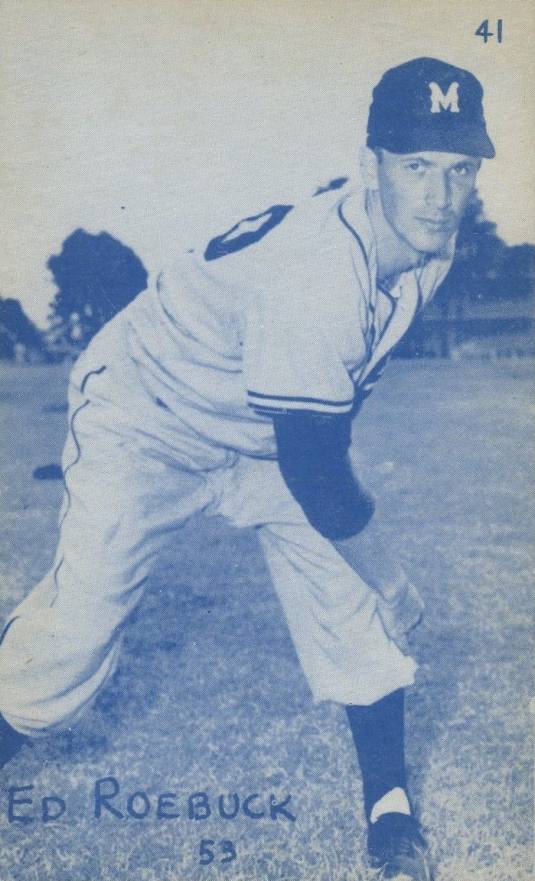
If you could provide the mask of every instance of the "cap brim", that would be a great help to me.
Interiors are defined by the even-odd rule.
[[[485,129],[480,126],[467,125],[463,124],[439,129],[427,125],[421,128],[413,128],[407,131],[388,131],[368,137],[368,147],[382,147],[392,153],[403,154],[427,151],[446,152],[490,159],[495,157],[495,149]]]

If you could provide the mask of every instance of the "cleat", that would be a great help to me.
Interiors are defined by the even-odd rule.
[[[368,826],[368,849],[370,865],[379,870],[379,879],[396,879],[396,881],[433,881],[428,845],[414,817],[397,813],[389,813],[381,815],[377,822]]]

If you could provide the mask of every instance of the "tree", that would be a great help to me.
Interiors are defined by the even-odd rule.
[[[507,248],[504,258],[502,270],[504,281],[504,293],[526,299],[532,296],[535,290],[535,246],[530,244],[523,244]]]
[[[29,350],[43,355],[44,351],[43,337],[41,333],[25,313],[19,301],[14,298],[0,298],[0,359],[12,359],[16,357],[18,346],[26,354]]]
[[[78,228],[64,241],[61,253],[50,257],[46,265],[51,271],[58,290],[52,302],[49,318],[51,324],[50,333],[53,348],[76,352],[83,349],[98,330],[142,291],[146,288],[148,275],[142,262],[132,250],[106,232],[94,235]]]
[[[485,218],[482,201],[476,193],[461,222],[457,237],[455,255],[449,272],[436,294],[434,300],[442,315],[442,336],[441,351],[443,356],[447,356],[450,349],[450,334],[456,321],[458,326],[463,319],[464,304],[468,302],[480,302],[483,314],[487,301],[503,301],[503,318],[507,317],[507,300],[532,297],[534,293],[535,269],[535,246],[528,244],[510,247],[497,235],[496,224]],[[417,319],[395,352],[401,356],[420,356],[426,349],[427,330],[424,316]]]
[[[503,262],[508,249],[502,239],[497,235],[495,223],[489,221],[485,218],[482,200],[476,195],[465,213],[458,232],[455,255],[450,271],[437,294],[438,300],[455,298],[456,300],[473,299],[481,299],[503,295]]]

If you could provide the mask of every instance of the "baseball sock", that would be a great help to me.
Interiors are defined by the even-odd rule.
[[[406,791],[407,787],[404,747],[404,689],[399,689],[369,706],[353,705],[346,706],[346,712],[356,748],[362,775],[366,816],[369,822],[374,822],[381,814],[392,811],[403,813],[411,813]]]

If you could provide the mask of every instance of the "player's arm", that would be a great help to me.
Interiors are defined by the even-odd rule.
[[[408,582],[401,566],[391,559],[391,551],[378,526],[371,521],[374,511],[373,498],[361,485],[351,466],[348,453],[351,437],[351,414],[322,414],[305,411],[297,411],[273,416],[280,470],[287,485],[313,527],[333,544],[344,559],[367,583],[387,600],[397,596]]]
[[[273,417],[281,473],[289,489],[302,508],[310,523],[318,532],[329,540],[346,539],[360,532],[371,519],[374,509],[372,497],[362,487],[351,469],[348,455],[351,421],[350,414],[327,415],[305,411],[297,411]]]

